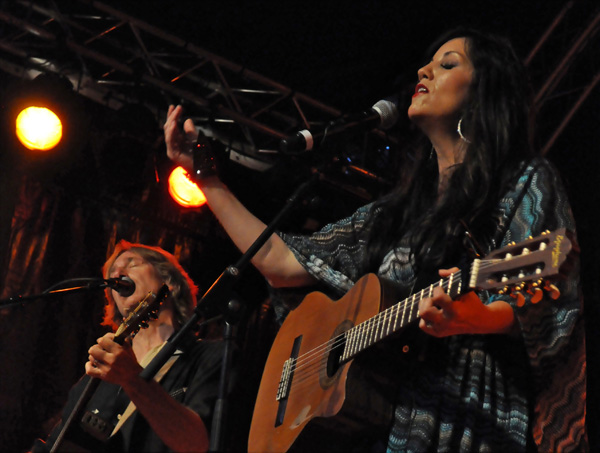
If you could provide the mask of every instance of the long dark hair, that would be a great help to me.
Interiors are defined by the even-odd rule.
[[[466,51],[475,71],[462,115],[461,129],[468,140],[463,162],[453,169],[443,193],[438,195],[438,169],[436,156],[427,140],[420,139],[422,144],[416,150],[413,163],[400,178],[401,185],[390,194],[374,204],[368,252],[368,271],[376,271],[386,253],[399,244],[399,238],[410,235],[410,245],[417,269],[431,270],[450,264],[449,260],[455,259],[461,247],[465,223],[472,232],[490,233],[493,221],[490,214],[513,179],[521,164],[533,156],[529,84],[524,66],[509,42],[504,38],[469,29],[454,29],[441,37],[431,46],[427,62],[442,44],[452,39],[462,37],[466,39]]]

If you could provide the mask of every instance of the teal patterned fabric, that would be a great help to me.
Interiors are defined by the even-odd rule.
[[[438,340],[421,332],[412,340],[420,351],[418,358],[409,360],[399,373],[395,415],[387,446],[388,452],[521,451],[584,451],[588,449],[585,428],[585,400],[586,394],[585,353],[582,303],[578,289],[578,266],[576,262],[566,279],[557,284],[562,294],[556,301],[547,295],[537,304],[531,304],[527,294],[525,306],[518,308],[513,298],[482,293],[478,295],[486,304],[501,297],[513,306],[518,328],[510,335],[460,335]],[[497,209],[500,236],[491,241],[492,249],[563,227],[575,232],[575,225],[565,192],[557,172],[546,160],[537,159],[526,167],[515,186],[503,197]],[[327,226],[310,236],[281,235],[301,263],[311,274],[341,296],[365,273],[365,251],[368,235],[366,227],[371,207],[367,204],[348,218]],[[408,248],[402,245],[386,255],[378,271],[380,276],[397,282],[408,290],[412,288],[415,278]]]

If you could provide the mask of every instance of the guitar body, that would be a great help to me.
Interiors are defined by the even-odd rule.
[[[387,434],[394,413],[387,394],[394,384],[385,378],[380,369],[373,369],[361,361],[362,355],[340,366],[335,366],[336,353],[332,353],[330,340],[352,327],[374,316],[393,301],[394,291],[392,285],[370,273],[360,279],[346,295],[337,301],[333,301],[323,294],[315,292],[308,295],[299,306],[289,314],[275,339],[265,367],[254,411],[248,446],[250,452],[276,452],[289,451],[293,444],[294,449],[304,450],[305,441],[313,445],[328,445],[328,451],[347,451],[368,436],[373,437],[378,429],[382,436]],[[292,377],[288,395],[282,401],[276,399],[285,362],[290,358],[295,344],[297,349],[294,357],[300,357]],[[372,349],[365,361],[376,361]]]

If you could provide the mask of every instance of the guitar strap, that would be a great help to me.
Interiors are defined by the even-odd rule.
[[[171,368],[180,356],[182,352],[181,350],[177,350],[156,374],[154,378],[155,382],[160,382],[162,379]],[[136,408],[134,403],[131,401],[121,416],[111,435],[114,436],[121,428],[127,419],[135,412]],[[165,341],[148,352],[144,357],[140,364],[144,369],[165,345],[167,341]]]
[[[515,214],[531,184],[537,165],[532,165],[525,162],[521,165],[522,170],[518,172],[513,187],[513,193],[519,193],[511,202],[505,202],[501,199],[495,211],[494,216],[496,219],[496,227],[494,232],[486,237],[486,234],[481,234],[478,241],[472,234],[468,226],[464,220],[461,220],[467,236],[467,240],[470,244],[472,248],[476,250],[478,254],[486,254],[500,247]]]
[[[491,244],[491,249],[499,248],[500,245],[507,232],[510,225],[515,214],[530,186],[538,165],[523,164],[527,166],[524,171],[520,173],[515,184],[515,189],[518,193],[518,195],[514,200],[511,207],[506,208],[500,206],[500,212],[498,216],[498,225]]]

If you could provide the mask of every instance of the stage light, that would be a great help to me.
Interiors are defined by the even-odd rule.
[[[57,176],[69,171],[77,160],[81,158],[84,145],[89,138],[89,118],[85,106],[85,101],[73,91],[73,86],[69,79],[57,74],[40,74],[34,80],[12,79],[3,97],[1,127],[7,139],[5,145],[7,150],[6,163],[18,165],[21,170],[45,180],[52,180]]]
[[[16,121],[16,134],[21,143],[29,150],[47,151],[53,148],[59,143],[62,138],[62,133],[63,129],[61,119],[51,110],[44,107],[30,106],[22,110],[18,115]]]
[[[188,208],[196,208],[206,204],[206,199],[203,193],[197,185],[191,179],[188,173],[181,167],[176,167],[171,173],[168,179],[168,189],[171,196],[179,205]]]

